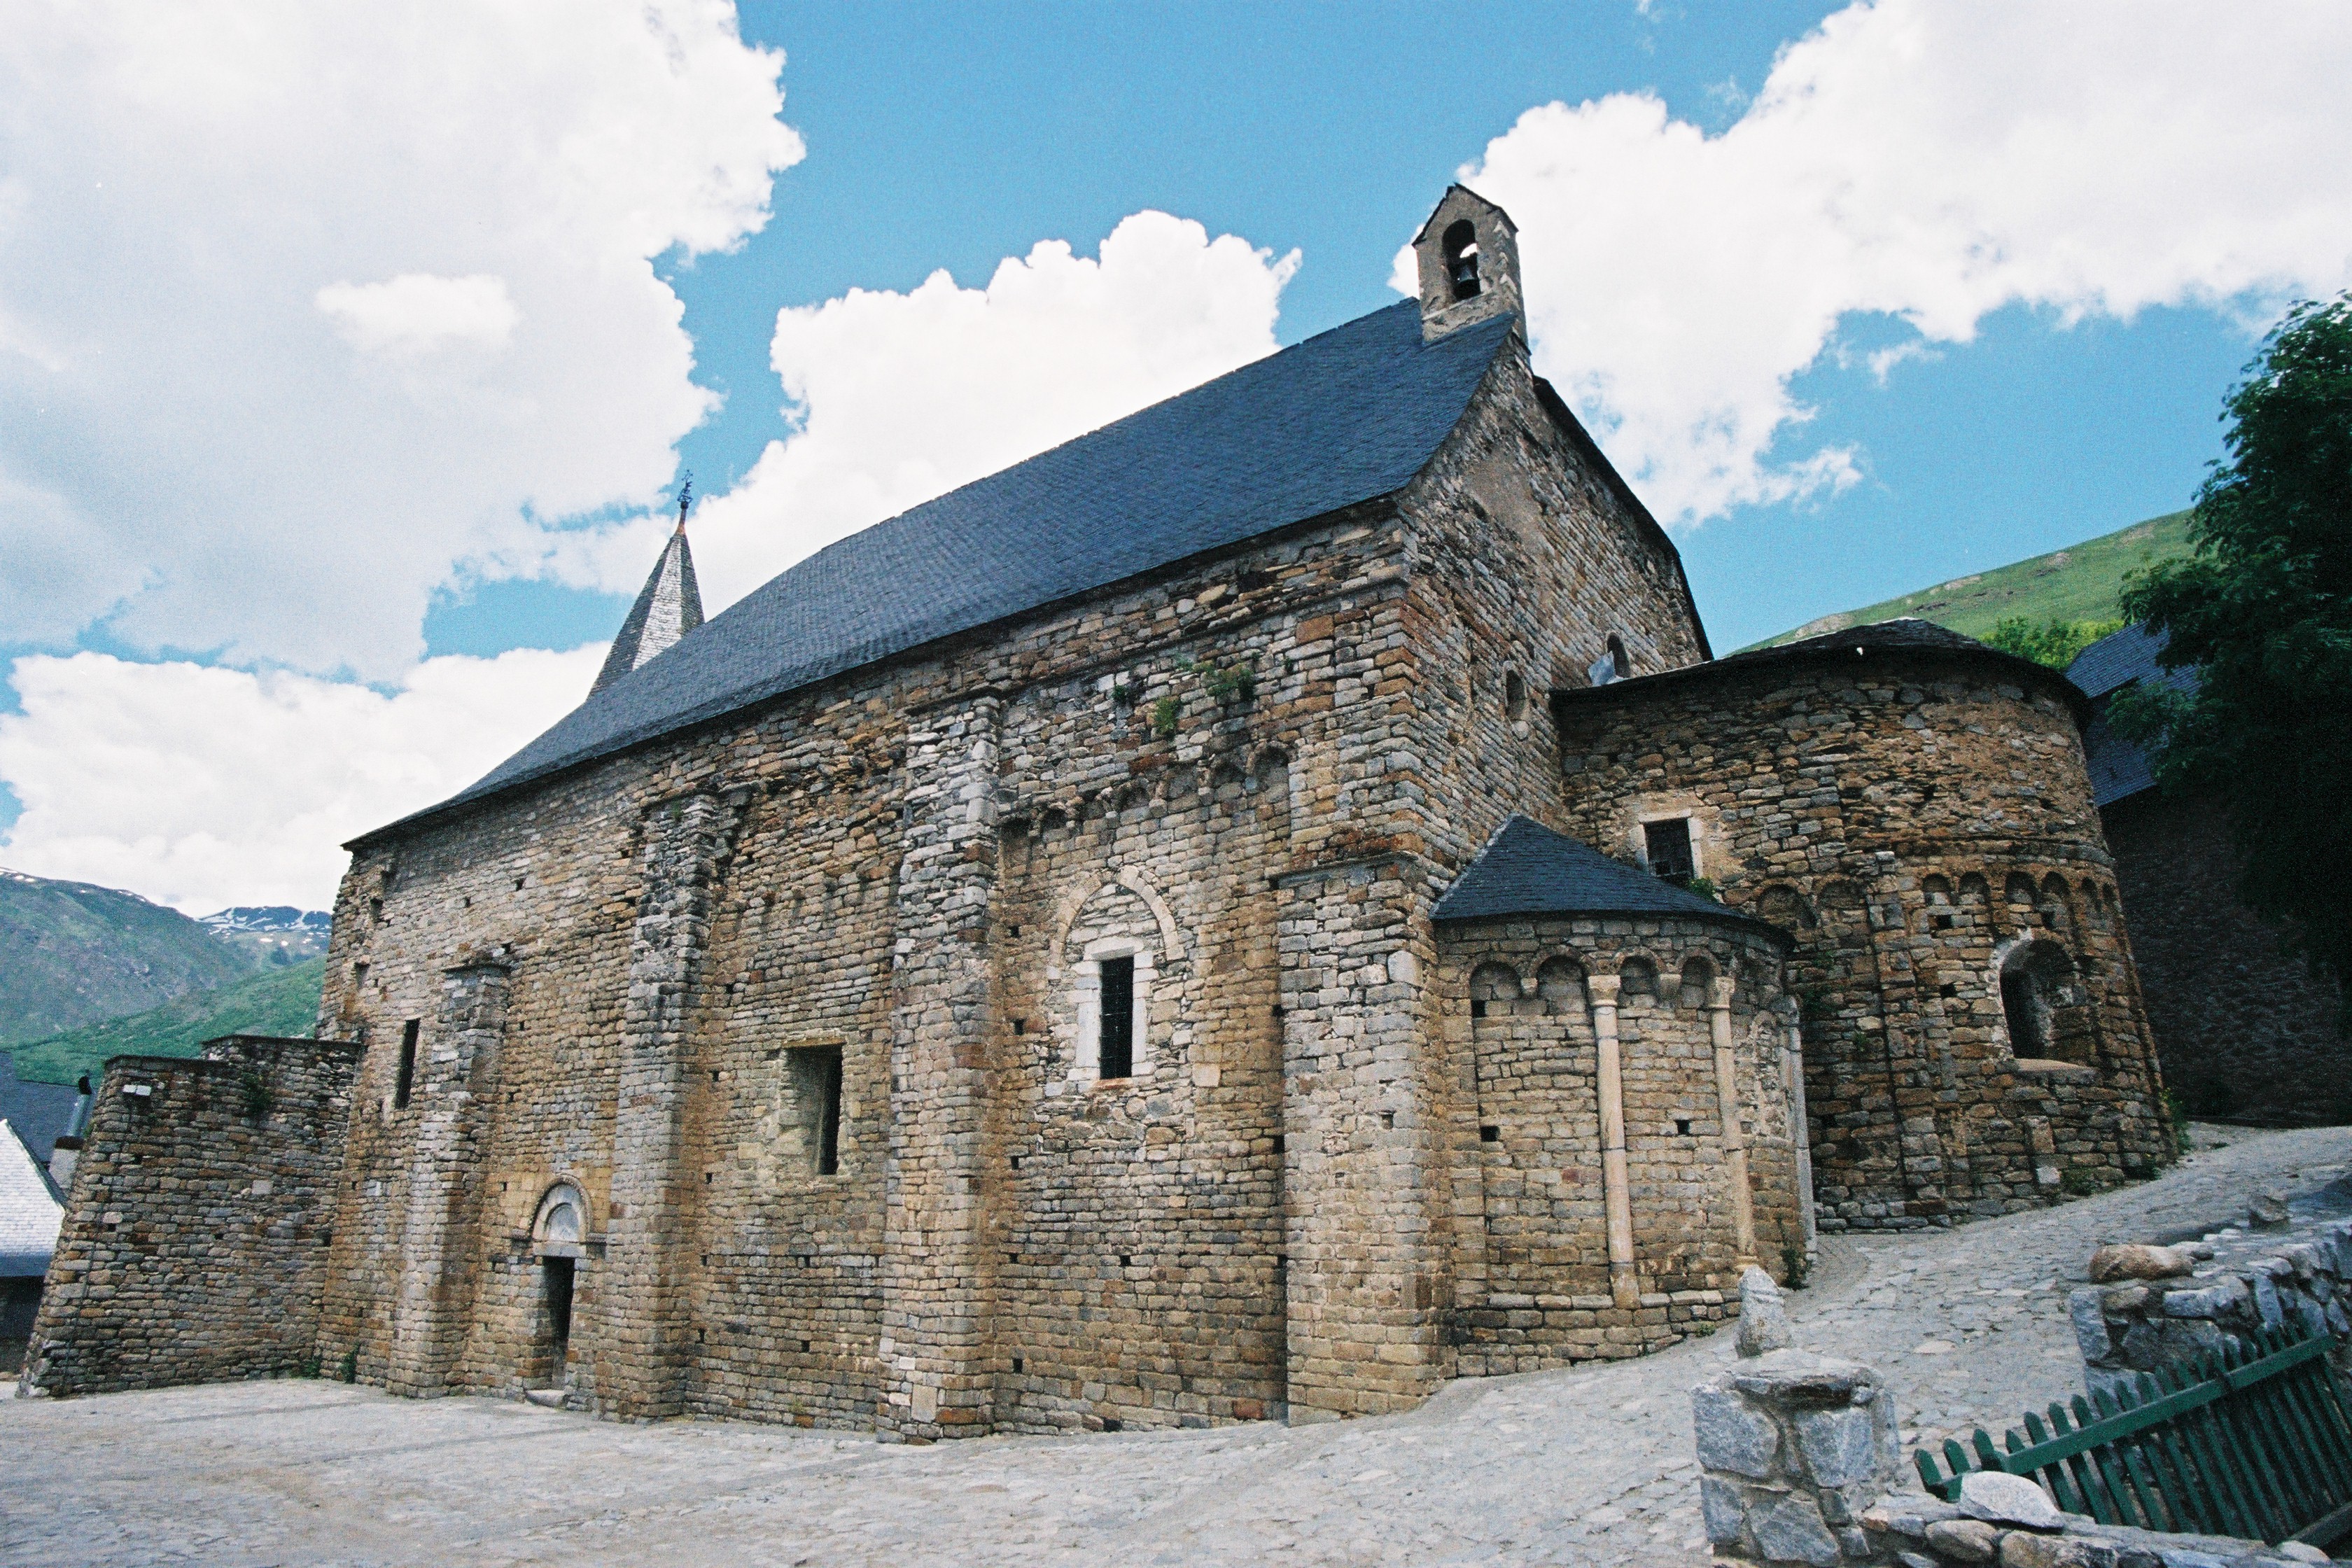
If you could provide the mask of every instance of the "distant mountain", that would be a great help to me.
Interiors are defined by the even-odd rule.
[[[255,963],[264,966],[284,966],[326,952],[332,920],[328,911],[304,911],[290,906],[236,906],[200,918],[199,921],[217,938],[248,955]]]
[[[1858,626],[1913,616],[1982,640],[2004,620],[2022,618],[2042,628],[2049,624],[2105,623],[2119,618],[2117,597],[2126,574],[2158,561],[2189,553],[2188,510],[2152,519],[2074,546],[1982,573],[1969,574],[1864,608],[1824,616],[1752,647],[1770,646]]]
[[[256,959],[221,941],[199,921],[128,892],[0,870],[0,1045],[41,1039],[84,1025],[145,1010],[184,994],[232,983],[252,973]]]
[[[126,1054],[194,1057],[204,1040],[236,1032],[278,1036],[309,1036],[314,1027],[326,964],[323,956],[260,973],[248,973],[229,985],[184,994],[151,1010],[89,1026],[13,1048],[17,1077],[55,1083],[69,1083],[83,1072],[96,1077],[107,1058]]]

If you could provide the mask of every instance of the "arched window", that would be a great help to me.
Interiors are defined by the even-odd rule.
[[[2096,1053],[2086,1002],[2073,957],[2055,942],[2036,938],[2017,942],[2002,956],[2000,966],[2000,994],[2012,1055],[2020,1058],[2057,1060],[2093,1066]]]
[[[1527,700],[1527,682],[1517,671],[1510,670],[1506,674],[1505,693],[1505,706],[1507,718],[1515,721],[1524,716]]]
[[[1461,219],[1449,226],[1443,236],[1442,251],[1453,300],[1459,301],[1475,298],[1482,292],[1475,225],[1469,219]]]
[[[1065,1005],[1072,1031],[1071,1076],[1082,1081],[1116,1082],[1150,1078],[1159,1064],[1150,1026],[1154,988],[1168,956],[1156,913],[1141,895],[1128,886],[1110,882],[1087,898],[1065,935],[1062,969],[1072,979]]]

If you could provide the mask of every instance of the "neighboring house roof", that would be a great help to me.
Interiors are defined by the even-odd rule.
[[[1554,692],[1555,701],[1610,701],[1649,693],[1663,686],[1710,679],[1747,670],[1801,665],[1865,665],[1872,659],[1899,658],[1915,654],[1961,655],[2005,670],[2021,684],[2032,684],[2063,700],[2075,710],[2078,720],[2087,721],[2091,710],[2082,692],[2056,670],[1992,647],[1965,635],[1916,617],[1905,617],[1833,632],[1776,647],[1757,648],[1658,673],[1616,680],[1602,686],[1564,689]]]
[[[0,1119],[11,1123],[39,1163],[47,1161],[57,1137],[66,1132],[78,1091],[71,1086],[17,1079],[12,1058],[6,1051],[0,1049]]]
[[[690,551],[681,518],[625,619],[592,688],[592,696],[667,650],[705,621]]]
[[[0,1119],[0,1279],[46,1275],[61,1223],[62,1205],[47,1174],[11,1122]]]
[[[1440,921],[1544,915],[1613,915],[1638,918],[1680,918],[1738,925],[1786,938],[1777,927],[1664,880],[1646,870],[1610,858],[1580,841],[1514,813],[1496,833],[1434,907],[1433,917]]]
[[[2169,641],[2165,634],[2135,624],[2087,646],[2066,668],[2066,676],[2092,700],[2094,715],[2085,728],[2085,754],[2096,805],[2103,807],[2152,788],[2156,784],[2148,757],[2138,746],[2113,731],[2106,714],[2114,695],[2135,684],[2145,683],[2186,693],[2194,689],[2197,682],[2194,668],[2167,669],[2157,660]]]
[[[394,828],[729,713],[893,655],[1398,491],[1422,470],[1456,424],[1517,321],[1504,315],[1423,342],[1419,302],[1408,300],[1342,325],[836,542],[770,581],[656,658],[593,693],[582,706],[466,791]]]

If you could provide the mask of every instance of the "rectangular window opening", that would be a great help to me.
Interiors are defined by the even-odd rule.
[[[1650,869],[1663,879],[1674,882],[1687,882],[1696,874],[1688,818],[1677,818],[1643,824],[1645,855]]]
[[[1134,958],[1130,955],[1100,960],[1100,985],[1098,1075],[1103,1079],[1122,1079],[1133,1077],[1133,1049]]]
[[[839,1173],[839,1144],[843,1067],[841,1046],[797,1047],[791,1053],[793,1093],[801,1113],[804,1148],[811,1153],[814,1174],[832,1175]]]
[[[421,1019],[409,1019],[404,1024],[394,1093],[394,1105],[395,1110],[407,1108],[411,1100],[421,1031]]]

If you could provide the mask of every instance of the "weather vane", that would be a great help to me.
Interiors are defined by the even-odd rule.
[[[678,515],[677,531],[683,532],[688,510],[692,500],[692,474],[688,469],[685,474],[677,498]]]

